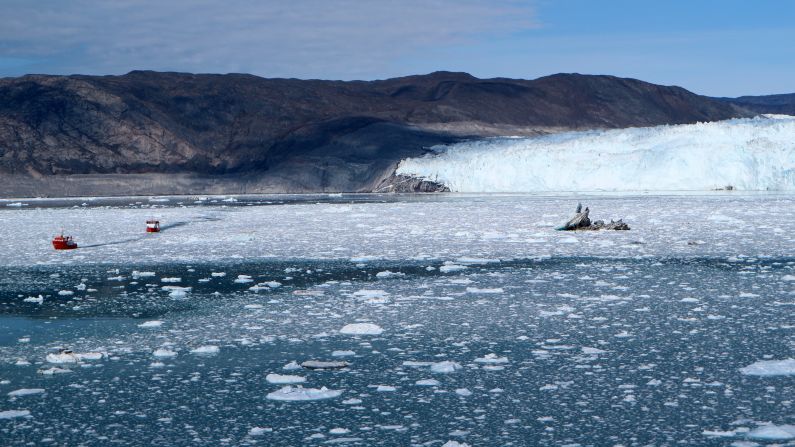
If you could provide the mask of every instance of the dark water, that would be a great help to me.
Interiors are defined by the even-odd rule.
[[[745,259],[734,262],[712,259],[625,259],[557,258],[472,265],[457,271],[439,272],[440,264],[415,262],[362,264],[300,260],[206,265],[49,267],[0,269],[0,410],[28,410],[31,416],[0,420],[0,445],[360,445],[440,445],[452,440],[473,445],[591,445],[595,446],[730,445],[736,442],[769,443],[743,434],[764,423],[795,424],[793,376],[759,378],[741,374],[739,369],[759,360],[794,357],[795,282],[781,279],[795,270],[793,259]],[[265,397],[282,387],[264,380],[268,373],[306,376],[305,387],[343,390],[341,397],[309,402],[279,402]],[[104,359],[59,366],[72,372],[44,376],[45,356],[60,347],[105,354]],[[347,360],[351,367],[336,371],[282,370],[285,363],[309,360]],[[382,335],[340,335],[340,327],[354,322],[372,322],[383,328]],[[411,362],[457,361],[463,368],[445,375]],[[189,350],[207,344],[220,348],[216,355],[195,355]],[[5,395],[13,390],[43,388],[44,393],[15,397]],[[169,297],[168,285],[193,288],[182,297]],[[178,353],[174,358],[154,358],[152,352],[161,347]],[[704,431],[735,431],[734,436],[712,437]],[[437,379],[437,386],[418,386],[417,380]],[[162,320],[160,327],[142,328],[141,322]],[[384,270],[403,274],[383,279],[375,275]],[[355,351],[355,355],[334,358],[332,351]],[[479,363],[490,354],[507,362]],[[133,277],[134,270],[155,272],[155,276]],[[42,294],[42,305],[22,300]],[[253,282],[234,282],[238,275],[250,275]],[[395,391],[377,391],[378,384],[395,387]],[[264,290],[248,290],[260,282]]]

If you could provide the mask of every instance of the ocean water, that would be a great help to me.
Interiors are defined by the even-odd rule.
[[[12,239],[0,264],[0,445],[430,445],[602,446],[691,445],[723,446],[790,445],[795,437],[795,262],[792,235],[775,222],[791,218],[793,197],[719,194],[706,196],[585,197],[594,217],[624,217],[633,229],[627,232],[561,233],[551,229],[576,206],[570,197],[490,196],[437,196],[430,200],[306,201],[290,205],[223,207],[219,204],[145,209],[127,206],[63,208],[12,207],[0,213],[0,224],[18,223],[20,239]],[[53,252],[46,234],[66,222],[82,247],[72,252]],[[312,370],[294,366],[308,360],[348,362],[342,369]],[[141,223],[153,213],[165,223],[161,235],[144,235]],[[71,349],[74,355],[57,355],[60,349]]]

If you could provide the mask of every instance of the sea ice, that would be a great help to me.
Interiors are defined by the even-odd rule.
[[[452,373],[463,368],[459,363],[452,361],[443,361],[441,362],[434,363],[430,365],[430,371],[434,373]]]
[[[4,411],[0,411],[0,419],[9,419],[21,417],[26,417],[30,416],[30,410],[6,410]]]
[[[371,323],[354,323],[346,325],[340,329],[340,334],[351,335],[379,335],[384,331],[381,327],[375,324]]]
[[[32,395],[44,393],[46,389],[38,388],[32,388],[28,389],[19,389],[8,393],[8,396],[12,397],[16,397]]]
[[[291,384],[302,383],[306,381],[305,377],[294,375],[285,375],[275,374],[271,373],[266,376],[266,381],[273,384]]]
[[[203,355],[210,355],[217,354],[220,350],[219,346],[209,345],[204,345],[193,349],[190,352],[194,354]]]
[[[781,376],[795,375],[795,359],[785,359],[783,360],[766,360],[758,361],[740,369],[740,372],[745,375],[758,376],[762,377]]]
[[[342,394],[342,390],[331,390],[324,387],[319,389],[311,388],[304,388],[300,386],[294,387],[289,385],[266,395],[267,399],[281,401],[308,401],[335,398]]]

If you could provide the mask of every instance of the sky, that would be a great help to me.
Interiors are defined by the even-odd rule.
[[[31,73],[60,74],[120,74],[139,69],[204,73],[251,73],[259,76],[328,79],[379,79],[444,70],[464,71],[483,78],[506,77],[530,79],[560,72],[617,75],[667,85],[678,85],[700,94],[715,96],[736,96],[795,92],[795,0],[632,0],[224,0],[0,0],[0,78]]]

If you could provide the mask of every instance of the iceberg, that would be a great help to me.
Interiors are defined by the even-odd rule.
[[[419,177],[442,183],[455,192],[541,192],[564,191],[698,191],[728,188],[743,190],[795,190],[795,116],[766,115],[754,118],[736,119],[716,122],[607,130],[575,131],[535,137],[498,137],[433,147],[433,153],[421,157],[405,159],[398,165],[397,174]]]

